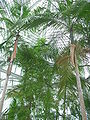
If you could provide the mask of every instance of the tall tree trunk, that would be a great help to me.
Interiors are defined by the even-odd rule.
[[[85,107],[84,101],[83,94],[81,86],[81,84],[79,72],[77,61],[75,49],[75,43],[74,45],[75,40],[74,42],[73,29],[73,24],[72,24],[70,29],[70,33],[71,45],[70,50],[71,62],[72,64],[75,68],[76,75],[77,85],[79,98],[80,106],[82,118],[82,120],[87,120],[86,112]]]
[[[14,45],[14,50],[11,57],[10,62],[8,66],[6,77],[6,79],[2,93],[2,95],[0,103],[0,114],[1,114],[3,107],[5,95],[7,89],[7,85],[8,83],[9,77],[11,73],[13,61],[16,57],[16,53],[17,45],[19,34],[19,32],[16,36],[16,39]]]
[[[84,101],[83,94],[81,86],[81,84],[79,72],[77,61],[76,54],[75,55],[75,69],[76,73],[77,85],[79,98],[81,111],[82,119],[83,120],[87,120],[87,117],[85,107]]]
[[[64,99],[64,109],[63,113],[64,117],[63,115],[63,120],[66,120],[66,84],[65,82],[65,86]]]
[[[2,95],[0,103],[0,114],[2,112],[4,101],[5,95],[7,88],[8,81],[9,79],[9,75],[11,74],[12,66],[12,62],[10,62],[8,66],[7,72],[6,75],[6,79],[2,93]]]
[[[0,104],[0,114],[2,112],[4,100],[7,87],[9,76],[10,75],[6,75],[6,79],[5,84],[3,90],[1,99]]]

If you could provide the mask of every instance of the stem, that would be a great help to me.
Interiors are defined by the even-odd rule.
[[[7,87],[8,79],[9,79],[9,75],[7,75],[6,78],[5,84],[3,90],[1,99],[0,104],[0,114],[2,111],[4,100]]]
[[[64,100],[64,109],[63,114],[64,112],[64,118],[63,116],[64,120],[66,120],[66,116],[65,112],[66,106],[66,83],[65,85],[65,89]]]
[[[12,63],[9,63],[6,76],[6,80],[4,86],[2,93],[1,101],[0,102],[0,114],[2,111],[4,102],[5,94],[7,89],[8,79],[9,81],[9,76],[11,72],[12,67]]]
[[[76,58],[76,54],[75,51],[74,51],[74,54],[73,55],[74,55],[74,63],[76,64],[74,66],[75,66],[75,72],[76,72],[77,88],[78,88],[79,102],[80,102],[80,109],[81,109],[82,120],[87,120],[87,116],[86,116],[85,104],[84,105],[83,92],[82,92],[82,88],[81,88],[81,81],[80,81],[79,69],[78,69],[77,58]],[[71,28],[70,28],[70,39],[71,39],[71,44],[74,44],[74,37],[73,37],[73,24],[71,25]],[[74,50],[75,50],[75,49]]]
[[[7,84],[8,84],[9,77],[11,73],[11,70],[12,70],[13,61],[15,59],[15,55],[16,55],[16,48],[17,48],[17,43],[16,46],[14,46],[14,50],[11,57],[11,59],[9,65],[8,65],[7,74],[6,74],[6,79],[2,93],[1,101],[0,101],[0,114],[1,114],[3,108],[3,104],[4,104],[4,98],[5,98],[5,94],[7,89]],[[16,42],[18,40],[18,37],[19,37],[19,33],[16,35]],[[15,48],[16,47],[16,48]]]
[[[83,96],[83,92],[82,91],[80,78],[78,66],[77,61],[76,54],[75,56],[75,62],[76,64],[75,69],[76,73],[77,85],[79,98],[81,111],[82,119],[83,120],[87,120],[87,117],[85,107]]]
[[[74,40],[73,33],[73,23],[70,28],[70,34],[71,44],[74,44]]]

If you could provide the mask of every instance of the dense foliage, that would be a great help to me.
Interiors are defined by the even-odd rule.
[[[78,97],[78,95],[76,81],[74,73],[71,72],[74,71],[70,64],[69,59],[65,59],[65,55],[66,56],[68,52],[68,48],[64,51],[63,56],[60,56],[59,60],[59,64],[58,66],[55,60],[55,56],[57,59],[58,53],[57,49],[52,48],[52,45],[45,45],[45,41],[43,38],[38,41],[38,43],[35,47],[29,48],[28,45],[21,45],[17,52],[17,56],[16,63],[18,63],[18,66],[22,67],[23,71],[23,76],[21,80],[20,79],[20,84],[14,89],[9,92],[8,95],[10,98],[12,95],[13,99],[12,102],[10,106],[10,109],[8,113],[8,119],[15,119],[15,118],[20,120],[37,119],[62,119],[60,118],[67,119],[77,119],[75,118],[81,119],[79,102],[77,101]],[[82,79],[83,90],[84,90],[88,97],[87,91],[89,90],[89,84]],[[89,101],[86,100],[86,104],[89,104]],[[89,112],[88,107],[87,110]],[[23,112],[24,114],[21,113]]]
[[[87,69],[90,70],[88,63],[89,61],[87,53],[89,54],[90,42],[90,24],[89,26],[90,19],[89,15],[90,11],[90,5],[87,1],[81,0],[76,1],[68,0],[65,2],[63,1],[45,0],[45,6],[39,7],[32,11],[31,12],[27,5],[23,6],[15,0],[14,4],[10,7],[9,12],[11,12],[11,16],[9,19],[4,10],[2,15],[1,13],[0,23],[4,22],[5,26],[4,33],[2,28],[1,32],[5,35],[4,38],[5,38],[4,42],[0,44],[0,49],[5,52],[6,57],[11,54],[12,50],[9,49],[12,48],[17,32],[20,36],[18,42],[18,46],[16,59],[13,63],[22,68],[23,74],[19,84],[8,92],[7,96],[12,99],[12,101],[9,108],[5,114],[2,119],[11,120],[60,120],[72,120],[70,119],[77,120],[75,119],[82,120],[79,101],[77,87],[75,69],[71,64],[70,59],[70,43],[76,43],[76,51],[79,67],[81,80],[85,103],[88,120],[90,117],[90,110],[89,106],[90,102],[90,85],[89,78],[85,79],[84,69],[84,65],[88,66]],[[46,36],[49,36],[49,40],[44,36],[41,38],[39,34],[42,31],[46,31]],[[49,34],[48,29],[55,31],[51,34]],[[33,33],[34,39],[32,36]],[[23,13],[22,10],[23,7]]]

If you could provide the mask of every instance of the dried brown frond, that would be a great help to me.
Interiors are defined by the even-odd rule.
[[[60,57],[56,60],[56,64],[59,65],[69,60],[67,59],[70,59],[70,56],[68,55],[64,55],[66,56],[61,57],[63,56],[58,56]]]

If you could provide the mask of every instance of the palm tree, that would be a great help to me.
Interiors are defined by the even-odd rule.
[[[20,34],[20,40],[19,45],[20,45],[25,36],[23,36],[23,39],[21,36],[23,32],[21,31],[28,32],[29,35],[30,30],[35,31],[38,29],[39,30],[43,27],[45,28],[43,29],[49,30],[46,28],[51,28],[49,29],[55,31],[56,27],[60,31],[61,28],[63,32],[62,36],[67,36],[68,38],[68,34],[70,34],[70,38],[66,40],[69,41],[74,41],[70,43],[75,43],[73,35],[74,33],[78,35],[76,36],[83,35],[82,39],[83,39],[85,34],[86,34],[84,29],[83,24],[86,26],[86,23],[88,23],[88,18],[86,18],[85,14],[82,15],[80,10],[82,9],[81,8],[84,8],[83,10],[85,10],[88,4],[85,0],[84,4],[83,1],[78,2],[80,1],[74,3],[69,1],[69,0],[65,2],[56,2],[58,6],[55,6],[52,1],[49,0],[47,6],[49,6],[49,8],[48,9],[40,8],[40,7],[37,9],[32,13],[27,9],[23,5],[23,14],[21,14],[22,8],[20,4],[15,3],[16,6],[15,7],[11,7],[11,13],[14,17],[14,22],[12,18],[8,19],[6,16],[2,16],[2,21],[3,19],[5,23],[8,31],[9,33],[9,39],[6,43],[7,47],[6,46],[7,50],[12,46],[8,46],[13,42],[11,38],[15,37],[15,35],[19,30]],[[57,78],[59,74],[59,79],[57,80],[56,85],[59,83],[58,88],[58,97],[60,97],[60,95],[64,94],[64,104],[63,108],[64,108],[62,117],[65,119],[66,119],[66,108],[67,106],[66,101],[68,97],[67,93],[67,89],[70,88],[69,90],[71,89],[69,85],[71,82],[71,78],[76,79],[75,78],[75,76],[73,77],[72,68],[70,64],[68,66],[69,58],[70,58],[69,51],[68,43],[65,43],[62,38],[61,42],[64,45],[61,47],[59,46],[60,56],[59,60],[57,60],[60,66],[57,68],[56,73],[58,73]],[[59,38],[59,34],[54,33],[54,38],[53,35],[51,41],[47,42],[50,44],[52,43],[56,45],[53,46],[59,47],[57,43]],[[27,67],[29,65],[23,66],[23,64],[22,63],[22,67],[26,67],[27,69],[25,69],[25,75],[29,80],[29,75],[28,77],[29,72],[30,72]],[[45,116],[46,118],[49,117],[47,113],[48,108],[49,109],[46,103],[44,103],[45,107]],[[49,53],[49,57],[45,60],[50,59],[54,62],[56,61],[58,54],[54,57],[51,59],[51,57]],[[78,68],[76,64],[76,73],[79,80]],[[52,88],[51,83],[47,83],[47,81],[46,81],[45,85],[50,86],[48,87]],[[51,94],[50,89],[48,89],[47,94],[49,98]],[[57,109],[57,114],[56,116],[60,115],[58,111],[59,111],[58,108],[59,102],[58,100]],[[53,5],[55,9],[55,11],[54,12],[50,10]],[[15,11],[18,7],[18,11],[19,10],[17,14],[15,14]],[[82,119],[86,118],[85,114],[84,113],[84,117],[82,113]],[[78,9],[78,5],[80,8],[79,12],[75,11]],[[25,77],[24,76],[23,81],[25,85]],[[88,31],[88,25],[87,28],[87,35],[89,34]],[[21,106],[24,104],[22,100],[21,102]],[[81,43],[82,42],[81,38],[79,40],[81,45]],[[72,54],[72,57],[75,57],[75,54]],[[16,98],[13,103],[13,104],[16,103]],[[30,96],[32,96],[31,101],[34,99],[32,95]],[[48,111],[48,112],[51,117],[50,111]],[[88,44],[86,43],[83,45],[85,46]],[[41,55],[37,54],[35,55],[41,57],[39,56]],[[58,87],[54,85],[56,89]],[[77,84],[79,85],[78,88],[80,87],[80,84]],[[32,93],[30,90],[29,94]],[[65,73],[67,73],[67,74],[65,77]],[[68,85],[67,83],[66,79],[67,81],[68,79]],[[32,71],[33,69],[31,65]],[[28,103],[29,105],[32,103]],[[37,49],[34,50],[38,51]],[[46,45],[45,42],[44,45]],[[24,52],[23,50],[22,54]],[[25,55],[24,53],[23,57]],[[54,91],[55,93],[57,92],[55,91]],[[23,94],[23,93],[24,92],[20,93]],[[50,93],[49,96],[48,93],[49,93]],[[73,95],[75,95],[74,92]],[[60,100],[62,98],[61,96]],[[38,28],[41,27],[40,29]],[[78,39],[77,42],[78,44]],[[65,47],[66,49],[63,48]],[[32,73],[33,75],[33,70]],[[60,78],[60,83],[59,81]],[[26,85],[28,84],[27,82]],[[73,90],[73,85],[72,88]],[[50,105],[50,100],[49,103]],[[83,3],[83,7],[82,5]],[[55,42],[54,40],[55,38]],[[63,68],[63,72],[62,70]],[[80,79],[79,82],[80,83]]]
[[[77,19],[83,18],[84,16],[81,16],[81,14],[77,14],[76,12],[74,15],[72,15],[75,10],[75,6],[79,5],[81,7],[82,4],[84,3],[81,1],[80,2],[76,2],[75,5],[72,5],[72,3],[69,1],[67,3],[65,2],[65,3],[61,3],[61,6],[59,2],[60,12],[61,12],[62,16],[61,16],[61,19],[64,19],[64,20],[67,24],[63,23],[60,21],[58,23],[63,24],[64,25],[64,27],[67,27],[68,29],[70,29],[70,39],[71,39],[71,44],[74,44],[74,37],[73,37],[73,26],[75,26],[75,23],[76,21],[81,21]],[[77,66],[76,57],[75,57],[75,53],[72,53],[72,55],[71,55],[71,60],[73,58],[73,61],[72,61],[74,64],[76,64],[75,66],[75,69],[76,69],[77,87],[78,87],[78,91],[79,93],[78,93],[79,94],[79,98],[80,98],[81,112],[82,113],[82,118],[83,120],[87,119],[87,117],[86,118],[85,105],[84,105],[83,94],[82,94],[82,90],[81,90],[81,83],[80,83],[79,71],[78,71],[78,66]],[[56,24],[59,18],[58,19],[55,19],[55,16],[56,16],[56,18],[57,18],[57,17],[59,14],[56,15],[54,16],[54,15],[52,16],[52,13],[49,13],[49,11],[48,12],[49,13],[50,17],[48,17],[49,18],[49,21],[46,21],[49,22],[49,25]],[[82,10],[84,8],[84,10],[86,10],[86,5],[88,5],[88,3],[86,2],[84,4],[82,8]],[[72,10],[70,11],[70,9],[71,7],[74,7],[73,11]],[[68,12],[66,12],[68,10],[71,14],[67,15],[68,14]],[[44,19],[43,20],[45,19],[45,16],[44,15],[41,15],[44,16]],[[52,16],[52,19],[50,19],[51,16]],[[75,52],[75,50],[72,51]],[[74,60],[75,60],[75,63],[74,63]],[[79,11],[80,13],[81,11]],[[75,49],[74,47],[73,49]],[[81,17],[79,18],[79,17]],[[80,5],[79,4],[80,4]],[[64,11],[65,11],[65,12]],[[46,14],[47,15],[47,14]],[[75,14],[76,14],[76,15]],[[70,26],[70,27],[69,27]]]
[[[70,28],[70,34],[71,44],[74,44],[73,30],[73,26],[76,26],[75,22],[77,22],[81,20],[79,19],[84,17],[85,16],[81,16],[81,13],[79,14],[76,13],[78,12],[74,13],[75,9],[76,10],[75,6],[79,5],[81,8],[81,6],[83,3],[82,1],[78,2],[77,2],[73,5],[72,6],[72,2],[69,1],[64,3],[59,3],[60,10],[60,14],[62,14],[61,17],[61,19],[65,21],[65,22],[62,22],[58,20],[60,20],[58,16],[59,16],[59,13],[57,14],[52,15],[52,13],[50,13],[50,11],[47,12],[49,17],[48,18],[49,21],[47,21],[49,26],[53,24],[54,25],[58,24],[57,23],[57,21],[60,26],[60,24],[62,25],[66,28],[67,27],[69,31]],[[86,115],[84,102],[83,98],[83,94],[82,93],[80,80],[78,68],[76,60],[75,53],[72,53],[71,56],[72,61],[75,66],[76,72],[77,84],[79,95],[81,108],[82,118],[83,120],[87,119]],[[83,10],[83,7],[85,11],[86,9],[86,5],[89,3],[85,2],[84,1],[84,5],[82,7]],[[42,19],[43,17],[44,16],[44,18],[42,21],[44,20],[46,21],[45,19],[46,15],[45,17],[44,15],[46,14],[42,15]],[[73,51],[71,52],[75,52],[75,47],[73,47]],[[70,10],[73,6],[74,8],[74,9],[70,11]],[[67,14],[69,13],[65,11],[68,11],[72,14]],[[80,10],[79,12],[81,12]],[[52,16],[52,20],[51,18]],[[64,23],[66,22],[66,24]]]
[[[26,19],[29,14],[30,16],[30,11],[27,7],[23,5],[23,3],[20,4],[15,1],[14,4],[15,5],[9,6],[8,5],[6,1],[2,1],[4,2],[1,2],[1,8],[3,12],[3,14],[1,14],[1,16],[0,21],[5,24],[4,34],[5,36],[3,37],[7,37],[5,41],[0,45],[1,49],[5,49],[3,50],[8,53],[6,53],[7,57],[9,54],[9,57],[11,57],[10,59],[7,71],[6,79],[2,94],[0,105],[0,114],[2,111],[3,105],[6,91],[7,89],[8,80],[12,69],[12,64],[16,56],[16,51],[18,39],[19,35],[20,37],[22,36],[18,34],[20,33],[19,26],[20,22],[23,22],[23,19],[25,22],[25,18]],[[14,49],[15,50],[11,51],[10,50],[11,46],[12,48],[14,43]],[[18,12],[16,14],[15,12],[18,8]],[[13,56],[10,56],[10,54],[11,52],[13,52],[12,55]],[[30,30],[29,32],[31,33]],[[5,7],[5,11],[4,9]],[[5,13],[6,11],[6,15]],[[16,26],[16,30],[15,28]],[[15,40],[15,44],[14,42]],[[2,30],[2,27],[1,28]]]
[[[16,119],[30,119],[34,118],[37,119],[39,118],[44,119],[48,118],[49,119],[59,119],[61,115],[63,119],[72,119],[73,117],[81,119],[79,108],[79,105],[77,101],[77,94],[75,76],[72,72],[72,67],[70,66],[68,66],[69,59],[65,59],[65,55],[66,57],[68,51],[67,51],[61,55],[58,63],[56,63],[60,65],[56,66],[55,67],[53,63],[50,63],[51,59],[52,61],[57,60],[54,58],[57,58],[57,52],[54,52],[57,50],[54,50],[54,46],[52,47],[45,45],[43,39],[41,39],[35,47],[30,48],[26,45],[27,46],[21,45],[17,53],[17,61],[18,65],[22,67],[24,74],[22,80],[20,80],[20,84],[14,89],[9,92],[8,95],[9,97],[13,97],[14,98],[12,103],[11,104],[10,109],[8,113],[8,119],[13,118],[13,120],[16,114],[18,118]],[[66,111],[68,111],[68,107],[69,107],[71,112],[72,112],[72,116],[71,117],[66,115]],[[24,111],[23,117],[22,115],[21,117],[22,111],[23,109]],[[59,111],[59,105],[63,107],[62,108],[61,107]],[[63,113],[63,114],[60,113],[62,109]],[[54,113],[52,110],[52,109],[56,111]],[[87,86],[85,82],[83,85],[85,84]],[[33,110],[33,111],[30,110],[34,109]],[[49,59],[50,61],[47,60]],[[55,97],[56,99],[53,98]],[[43,109],[38,109],[41,108]],[[19,112],[18,110],[19,108]],[[33,113],[33,117],[32,115]]]

